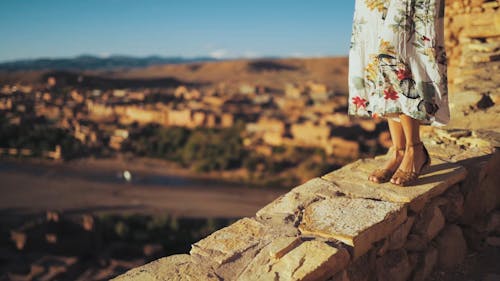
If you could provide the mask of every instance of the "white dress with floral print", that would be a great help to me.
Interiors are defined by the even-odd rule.
[[[437,126],[443,126],[449,122],[450,116],[448,103],[446,53],[444,47],[443,19],[444,15],[444,0],[356,0],[350,49],[349,54],[349,97],[348,114],[357,116],[374,117],[385,117],[400,120],[396,117],[402,113],[419,120],[421,124]]]

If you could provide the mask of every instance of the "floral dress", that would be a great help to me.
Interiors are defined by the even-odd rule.
[[[371,117],[386,117],[399,121],[398,114],[404,114],[418,120],[424,125],[443,126],[449,122],[450,116],[448,101],[446,53],[444,46],[444,0],[356,0],[349,54],[349,94],[348,115]]]

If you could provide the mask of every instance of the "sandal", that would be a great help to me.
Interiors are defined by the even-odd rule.
[[[419,142],[408,146],[412,147],[420,145],[422,145],[423,147],[426,158],[425,162],[423,163],[418,172],[410,171],[404,171],[400,169],[398,169],[394,175],[393,174],[392,179],[400,178],[400,184],[392,183],[401,186],[407,186],[413,184],[418,178],[421,173],[425,168],[430,167],[431,161],[430,155],[429,154],[427,150],[422,141]]]
[[[369,175],[368,180],[369,180],[375,183],[381,183],[388,182],[393,174],[394,174],[394,170],[382,168],[383,169],[377,169],[375,170]],[[405,148],[398,148],[395,146],[391,147],[396,150],[394,151],[405,151]],[[374,177],[378,180],[377,181],[373,181],[369,178]]]

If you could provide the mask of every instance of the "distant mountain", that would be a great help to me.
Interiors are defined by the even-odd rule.
[[[117,55],[106,57],[100,57],[89,55],[83,55],[73,58],[46,58],[19,60],[0,63],[0,70],[9,71],[44,70],[103,70],[121,68],[129,68],[146,67],[154,65],[173,64],[178,64],[194,62],[201,62],[216,61],[218,60],[210,57],[182,58],[184,57],[163,57],[159,56],[137,57]]]

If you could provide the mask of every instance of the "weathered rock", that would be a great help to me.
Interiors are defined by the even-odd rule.
[[[467,226],[464,226],[462,229],[463,235],[466,241],[467,247],[475,251],[478,251],[482,249],[484,245],[483,241],[487,238],[487,234],[485,233],[478,232],[475,228]]]
[[[495,232],[500,233],[500,211],[493,211],[489,216],[487,221],[486,230],[489,233]]]
[[[438,251],[435,247],[431,246],[425,251],[425,252],[421,259],[418,263],[414,272],[412,279],[414,281],[423,281],[427,279],[427,278],[432,272],[437,263],[438,259]]]
[[[307,181],[291,190],[287,193],[282,195],[261,209],[256,214],[256,220],[260,222],[266,226],[266,236],[272,237],[279,236],[286,236],[293,237],[297,236],[301,233],[297,228],[302,216],[302,210],[311,203],[327,196],[333,196],[338,192],[334,184],[318,177]]]
[[[441,159],[445,161],[463,165],[464,160],[472,158],[484,157],[495,152],[495,146],[497,145],[498,133],[483,130],[473,131],[469,129],[465,130],[458,126],[459,129],[450,129],[444,130],[429,126],[422,128],[422,137],[431,156],[431,157]],[[470,128],[470,126],[466,126],[465,128]]]
[[[268,249],[269,256],[274,259],[279,259],[296,247],[302,242],[300,237],[277,237],[279,238],[275,239],[269,244]],[[261,252],[265,252],[264,248]]]
[[[463,215],[464,211],[464,198],[462,193],[460,192],[460,188],[456,185],[448,190],[443,197],[448,201],[444,205],[440,206],[441,209],[445,217],[446,221],[451,222],[455,222]]]
[[[431,204],[425,208],[422,213],[419,214],[412,229],[412,233],[418,234],[428,242],[434,239],[438,234],[445,226],[445,219],[440,209],[437,204]]]
[[[437,247],[439,254],[438,264],[442,268],[446,269],[450,269],[460,264],[464,259],[467,251],[467,247],[461,228],[456,225],[447,225],[440,234],[436,240]]]
[[[404,246],[405,249],[409,251],[422,251],[426,249],[427,245],[427,240],[419,235],[415,234],[409,234],[406,242]]]
[[[354,247],[354,259],[366,253],[372,247],[372,243],[386,237],[396,229],[406,218],[406,208],[403,204],[371,200],[367,199],[340,197],[334,197],[311,203],[304,211],[303,219],[298,228],[304,233],[316,235],[341,241],[349,245]]]
[[[500,205],[500,188],[498,188],[498,184],[500,181],[500,173],[497,171],[500,166],[500,152],[497,151],[494,155],[486,156],[479,159],[471,159],[461,163],[466,166],[471,175],[462,183],[462,190],[465,194],[464,213],[461,219],[461,223],[466,224],[471,224],[485,216]]]
[[[259,218],[274,217],[272,216],[280,215],[285,218],[293,220],[304,207],[313,201],[317,199],[317,193],[323,190],[327,193],[336,193],[335,185],[318,177],[307,181],[304,183],[294,188],[287,193],[282,195],[258,211],[255,215]]]
[[[238,281],[257,280],[324,280],[332,276],[346,267],[349,261],[349,255],[346,249],[337,249],[323,242],[315,240],[301,242],[303,243],[292,249],[279,259],[275,259],[271,257],[271,252],[276,246],[276,244],[283,244],[283,242],[272,242],[261,251],[237,279]]]
[[[349,281],[371,281],[376,279],[374,274],[376,271],[376,262],[377,258],[376,251],[373,249],[367,253],[352,262],[347,269]]]
[[[451,186],[464,179],[467,173],[465,169],[459,165],[442,161],[438,159],[432,159],[432,166],[420,176],[418,181],[411,188],[407,187],[400,187],[389,182],[378,184],[367,180],[368,176],[372,171],[381,166],[386,160],[385,155],[371,159],[360,159],[337,170],[322,176],[322,178],[332,182],[336,185],[339,191],[351,197],[362,198],[369,198],[392,202],[412,203],[416,204],[418,201],[425,202],[432,198],[441,194]]]
[[[132,269],[112,280],[117,281],[170,281],[177,280],[175,281],[216,280],[222,280],[207,269],[203,269],[202,265],[194,263],[190,256],[186,254],[178,254],[162,258],[137,268]]]
[[[407,253],[403,248],[399,250],[391,251],[384,256],[378,258],[376,263],[377,275],[378,280],[397,281],[406,281],[410,276],[413,269],[410,264]]]
[[[403,247],[407,240],[408,235],[413,226],[415,220],[415,216],[409,216],[406,221],[402,224],[392,233],[390,235],[388,238],[388,248],[389,250],[393,250],[398,249]]]
[[[386,254],[389,249],[389,239],[387,238],[385,239],[383,239],[374,243],[373,244],[373,250],[375,250],[377,255],[378,256],[382,256]]]
[[[219,264],[222,264],[237,258],[243,252],[259,243],[261,236],[265,233],[264,225],[250,218],[243,218],[232,224],[231,225],[216,231],[207,237],[191,245],[191,249],[190,254],[204,257],[214,261]]]
[[[328,279],[328,281],[352,281],[349,278],[348,274],[346,270],[344,270],[334,275],[332,278]]]

